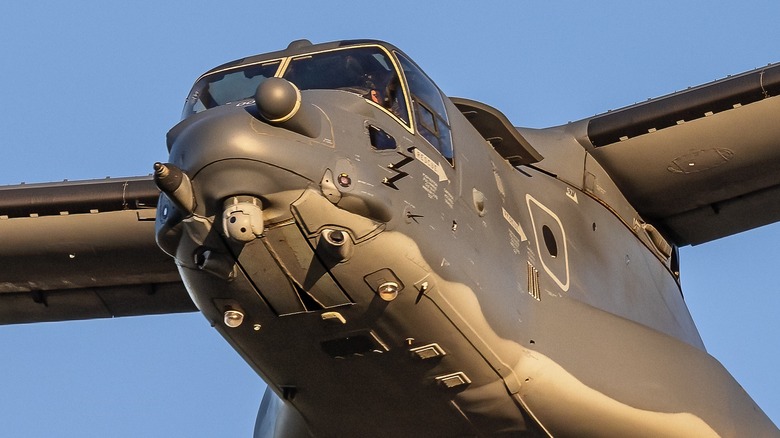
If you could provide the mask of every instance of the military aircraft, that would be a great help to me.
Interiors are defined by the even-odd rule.
[[[402,51],[384,42],[367,40],[317,44],[297,40],[281,51],[246,58],[214,68],[199,79],[188,96],[181,122],[168,133],[169,162],[154,164],[154,177],[4,187],[0,192],[0,228],[4,236],[1,322],[16,323],[199,310],[269,385],[256,426],[256,436],[778,436],[778,430],[720,364],[708,355],[686,308],[679,282],[678,247],[712,240],[776,221],[777,159],[774,154],[780,66],[773,65],[612,112],[548,129],[515,128],[500,111],[478,101],[444,96],[431,79]],[[50,234],[74,236],[67,242],[51,242]]]

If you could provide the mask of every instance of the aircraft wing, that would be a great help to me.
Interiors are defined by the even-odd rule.
[[[680,246],[705,242],[780,220],[780,82],[780,64],[774,64],[707,84],[575,122],[587,126],[586,135],[577,139],[606,170],[630,202],[647,221],[664,230],[668,237]]]
[[[0,324],[69,320],[193,311],[197,310],[184,288],[173,260],[157,247],[154,236],[155,214],[159,193],[150,176],[47,184],[27,184],[0,187]]]

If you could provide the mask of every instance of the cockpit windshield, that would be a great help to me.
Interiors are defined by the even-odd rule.
[[[405,122],[409,123],[408,113],[399,77],[388,55],[377,47],[364,47],[320,53],[291,59],[282,77],[297,85],[300,90],[317,89],[335,89],[353,92],[389,110]]]
[[[282,61],[277,60],[257,65],[251,65],[223,72],[219,72],[203,77],[194,85],[185,105],[183,113],[183,118],[210,108],[253,97],[258,86],[264,79],[275,76]]]
[[[289,58],[289,63],[278,60],[257,64],[241,66],[213,73],[201,78],[193,88],[184,108],[183,118],[216,106],[252,98],[258,85],[266,78],[280,76],[295,84],[300,90],[323,89],[342,90],[357,94],[375,103],[409,125],[409,113],[400,78],[389,55],[378,46],[367,46],[334,50]],[[278,71],[285,64],[284,71]]]
[[[200,78],[193,87],[184,107],[183,118],[215,107],[233,103],[243,106],[251,104],[258,86],[267,78],[276,77],[283,78],[295,84],[299,90],[338,90],[358,95],[391,115],[411,133],[419,134],[454,167],[454,155],[450,123],[445,103],[446,98],[425,73],[403,54],[378,42],[357,42],[352,44],[340,45],[327,44],[314,48],[308,53],[302,51],[305,46],[296,46],[286,52],[278,52],[242,60],[211,71]]]

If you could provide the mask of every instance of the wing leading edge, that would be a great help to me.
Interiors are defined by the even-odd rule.
[[[576,138],[605,169],[629,201],[644,219],[660,228],[678,245],[698,244],[774,222],[780,220],[780,63],[768,66],[576,122],[587,135]]]
[[[0,187],[0,319],[0,324],[69,320],[195,311],[195,307],[184,288],[173,260],[157,247],[154,237],[154,224],[158,191],[150,177],[140,177],[45,184],[28,184]]]

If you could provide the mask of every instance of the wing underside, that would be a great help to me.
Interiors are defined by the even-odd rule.
[[[150,177],[26,185],[0,187],[0,324],[69,320],[195,311],[195,307],[184,288],[173,260],[157,247],[154,237],[155,210],[159,193]]]
[[[577,139],[606,170],[630,202],[645,219],[665,231],[669,238],[679,245],[702,243],[780,220],[780,63],[607,113],[575,123],[587,124],[587,135]]]

